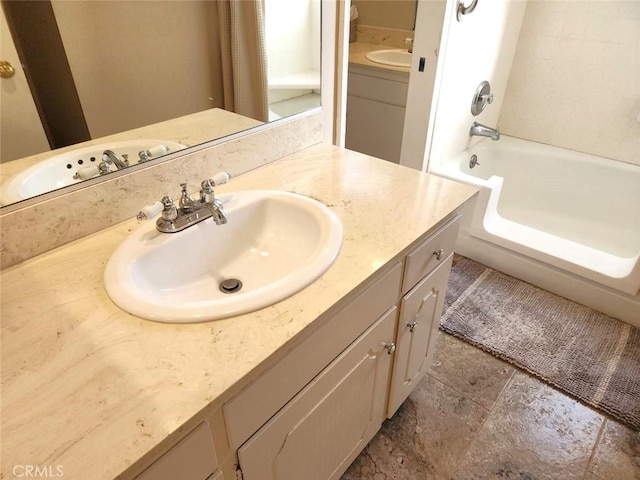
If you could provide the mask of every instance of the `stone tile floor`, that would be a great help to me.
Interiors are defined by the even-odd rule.
[[[505,362],[440,331],[434,364],[425,378],[393,417],[385,422],[382,428],[343,476],[341,480],[461,480],[484,479],[519,480],[577,479],[586,480],[640,480],[640,434],[587,407]]]

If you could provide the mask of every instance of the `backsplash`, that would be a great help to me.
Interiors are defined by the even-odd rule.
[[[221,171],[226,171],[235,176],[284,157],[322,141],[321,110],[315,110],[217,144],[199,151],[85,188],[44,201],[40,203],[0,215],[1,268],[5,268],[128,219],[133,218],[143,206],[159,200],[164,195],[178,196],[181,182],[190,183],[190,192],[197,192],[201,180]]]
[[[405,43],[405,38],[414,38],[414,31],[400,30],[388,28],[363,25],[357,24],[357,42],[378,45],[388,46],[394,48],[410,48]]]

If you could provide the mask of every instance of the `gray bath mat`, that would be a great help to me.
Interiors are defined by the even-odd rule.
[[[443,330],[523,369],[583,402],[605,412],[636,430],[640,430],[640,330],[603,314],[486,267],[464,257],[456,256],[452,270],[441,326]]]

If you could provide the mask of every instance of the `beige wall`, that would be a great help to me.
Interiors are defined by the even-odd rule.
[[[54,0],[53,7],[91,135],[95,138],[222,105],[222,95],[216,32],[216,3],[209,1],[168,1],[74,2]]]
[[[413,30],[416,5],[416,0],[352,0],[352,5],[355,5],[359,12],[358,24],[372,26],[383,27],[404,30]]]
[[[499,123],[501,131],[506,134],[543,143],[633,163],[640,164],[640,2],[618,1],[607,2],[530,0],[525,15]]]

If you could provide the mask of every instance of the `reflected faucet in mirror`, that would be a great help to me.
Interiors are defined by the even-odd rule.
[[[119,170],[123,169],[129,166],[128,154],[123,154],[121,158],[118,154],[108,149],[103,152],[102,161],[100,165],[105,165],[104,169],[108,172],[112,163]]]
[[[72,178],[79,180],[85,180],[100,175],[104,175],[111,172],[111,165],[115,165],[117,170],[121,170],[130,166],[128,153],[124,153],[120,156],[111,149],[106,149],[102,155],[102,160],[97,166],[93,165],[80,168]],[[171,150],[165,144],[152,147],[138,151],[138,163],[144,163],[149,161],[156,157],[164,155]]]
[[[59,154],[75,155],[77,150],[99,143],[147,138],[161,138],[192,147],[317,107],[320,103],[320,0],[233,0],[229,2],[198,0],[191,2],[110,2],[47,0],[36,2],[2,0],[0,15],[8,27],[3,29],[2,43],[8,53],[15,42],[20,44],[20,54],[8,59],[16,68],[16,75],[3,81],[2,98],[2,142],[0,154],[0,183],[4,184],[28,169]],[[258,65],[252,53],[256,49],[265,60],[260,68],[265,79],[266,91],[228,92],[228,82],[250,89],[257,83],[224,77],[222,64],[228,56],[222,49],[236,41],[229,33],[231,17],[236,23],[232,27],[243,31],[242,38],[254,37],[261,49],[234,47],[233,64]],[[69,178],[23,188],[22,194],[2,196],[3,206],[89,179],[100,179],[108,171],[82,170],[90,165],[69,159]],[[134,39],[129,36],[95,36],[105,23],[118,24],[122,30],[138,31]],[[140,19],[172,29],[169,34],[139,31]],[[258,110],[246,110],[240,98],[261,98]],[[14,92],[26,92],[17,112],[7,110],[15,103]],[[130,154],[131,167],[150,159],[157,163],[160,154],[137,160]],[[33,128],[38,141],[25,138],[24,125]],[[248,17],[262,19],[263,25],[254,30]],[[60,76],[43,68],[58,68],[67,72]],[[171,58],[171,74],[167,76],[166,61],[168,54]],[[119,171],[118,163],[111,161],[109,172]],[[78,112],[70,122],[67,111]],[[146,75],[129,75],[135,71],[144,71]],[[244,71],[253,78],[253,67]],[[22,176],[27,183],[35,181]],[[250,15],[253,8],[259,15]],[[56,77],[56,86],[49,82]]]
[[[106,149],[102,155],[102,161],[97,166],[93,165],[80,168],[73,176],[73,179],[79,180],[83,180],[91,178],[97,175],[104,175],[111,172],[111,165],[115,165],[118,170],[121,170],[129,166],[128,154],[123,154],[121,157],[112,150]]]

